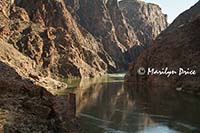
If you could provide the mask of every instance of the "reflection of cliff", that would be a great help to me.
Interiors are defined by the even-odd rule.
[[[91,83],[92,84],[87,84],[88,83],[83,81],[82,83],[83,83],[80,87],[75,90],[77,101],[77,114],[81,116],[84,115],[82,116],[92,117],[92,119],[96,119],[101,122],[100,125],[116,128],[119,126],[120,128],[125,127],[130,129],[131,131],[133,124],[135,125],[134,129],[142,129],[148,125],[154,123],[148,115],[148,114],[141,115],[141,116],[136,113],[130,113],[137,109],[137,105],[135,105],[135,101],[129,98],[131,97],[124,89],[122,83],[95,83],[95,81],[89,83]],[[130,121],[129,120],[130,117],[136,117],[136,118]],[[89,125],[85,126],[83,122],[83,127],[91,126]],[[86,85],[87,86],[82,85],[86,83]]]
[[[80,83],[80,87],[79,87],[75,90],[77,101],[77,113],[81,112],[85,108],[87,108],[87,106],[95,106],[96,108],[103,109],[105,109],[101,107],[103,106],[106,105],[112,105],[104,108],[106,108],[105,110],[109,108],[115,108],[112,106],[116,106],[114,105],[119,104],[118,97],[123,92],[123,88],[121,87],[121,83],[105,83],[99,82],[98,78],[97,80],[93,80],[90,82],[85,82],[84,80]],[[102,110],[102,112],[100,111],[98,111],[102,114],[106,113]],[[123,101],[124,100],[120,101],[123,102]],[[126,101],[125,99],[124,102]]]
[[[77,102],[76,100],[77,107],[76,110],[77,108],[76,112],[78,113],[82,111],[81,110],[86,106],[89,106],[93,104],[94,104],[94,103],[98,97],[101,90],[102,86],[101,84],[92,84],[94,85],[87,86],[87,85],[83,87],[83,86],[80,87],[74,92],[76,95]]]

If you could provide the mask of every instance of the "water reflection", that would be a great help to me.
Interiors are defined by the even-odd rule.
[[[84,80],[80,81],[79,86],[71,88],[72,92],[76,93],[77,103],[77,114],[81,120],[81,127],[83,133],[131,133],[135,132],[142,133],[171,133],[184,132],[189,133],[200,132],[200,102],[197,98],[189,96],[183,94],[179,94],[164,87],[151,89],[143,87],[144,88],[138,88],[133,85],[126,85],[124,88],[123,81],[123,75],[111,75],[107,77],[102,79]]]

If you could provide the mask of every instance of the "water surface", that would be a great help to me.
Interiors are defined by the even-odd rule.
[[[81,132],[86,133],[200,133],[200,100],[195,97],[172,91],[168,88],[162,87],[164,88],[144,89],[138,88],[133,85],[129,85],[124,88],[123,79],[124,74],[114,74],[112,75],[108,75],[100,78],[80,80],[73,80],[67,81],[71,88],[65,91],[60,93],[72,92],[76,94],[77,110],[77,115],[80,119],[81,123]]]

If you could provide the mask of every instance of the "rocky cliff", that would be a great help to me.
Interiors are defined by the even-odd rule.
[[[55,78],[84,77],[90,77],[99,76],[107,72],[122,71],[132,59],[137,57],[144,48],[147,42],[142,40],[137,32],[142,30],[131,25],[135,25],[129,22],[121,10],[117,0],[102,1],[100,0],[81,0],[83,1],[75,0],[63,0],[59,1],[53,0],[48,1],[40,0],[32,0],[28,1],[20,0],[16,0],[12,2],[10,1],[1,2],[1,13],[2,21],[0,25],[1,31],[1,38],[5,41],[13,45],[19,51],[33,60],[37,69],[42,75]],[[150,34],[148,37],[143,37],[147,40],[151,38],[152,40],[162,29],[165,18],[157,20],[155,25],[151,25],[151,27],[155,26],[157,30],[141,31]],[[150,17],[154,17],[158,15],[162,16],[163,15],[159,8],[153,10],[149,9],[149,11],[152,15]],[[140,15],[145,14],[145,12],[141,12]],[[133,14],[133,17],[140,17]],[[146,15],[147,20],[149,16]]]
[[[80,3],[80,9],[79,7],[78,13],[80,20],[80,24],[91,33],[92,33],[99,42],[103,44],[103,47],[116,63],[118,68],[121,66],[123,66],[125,64],[125,60],[123,54],[123,53],[126,49],[126,48],[118,39],[115,31],[115,27],[113,23],[112,24],[112,19],[110,15],[110,13],[105,1],[95,0],[81,0]]]
[[[141,43],[145,45],[149,45],[152,44],[152,40],[154,40],[160,33],[162,31],[166,28],[168,24],[167,21],[167,15],[163,14],[161,9],[158,5],[151,3],[145,3],[144,1],[138,0],[123,0],[121,1],[120,2],[120,7],[125,16],[128,21],[129,24],[133,27],[138,38]]]
[[[4,19],[8,21],[1,25],[2,35],[6,41],[14,45],[20,52],[29,57],[36,62],[36,65],[45,76],[54,77],[69,77],[73,76],[80,77],[91,77],[101,75],[105,73],[107,69],[107,64],[114,67],[114,64],[107,53],[100,47],[98,43],[93,37],[93,36],[78,25],[67,10],[64,2],[54,1],[50,1],[48,2],[40,0],[41,1],[15,1],[15,5],[12,5],[11,8]]]
[[[138,22],[138,23],[143,22],[143,24],[148,25],[151,29],[154,25],[156,30],[149,30],[141,31],[141,28],[139,28],[132,23],[127,20],[126,14],[122,11],[123,7],[120,7],[119,2],[116,0],[81,0],[83,1],[75,0],[65,0],[69,8],[73,14],[75,14],[79,24],[92,34],[96,39],[96,40],[102,44],[106,52],[110,55],[117,65],[117,69],[124,69],[128,62],[133,59],[137,57],[141,51],[145,48],[147,41],[142,41],[151,39],[150,40],[154,39],[152,34],[154,34],[154,37],[158,35],[167,25],[166,16],[162,13],[160,8],[155,4],[155,8],[147,10],[152,14],[151,16],[147,15],[143,15],[145,11],[136,10],[133,14],[129,9],[130,17],[136,17],[140,18],[141,16],[145,16],[146,20]],[[157,20],[155,25],[147,23],[151,22],[144,22],[149,18],[153,24],[155,21],[153,20],[157,15],[159,19]],[[136,33],[139,32],[148,32],[148,37]],[[127,5],[131,7],[131,3]],[[137,3],[132,2],[137,6]],[[139,15],[135,16],[138,12]],[[142,3],[145,5],[147,3]],[[142,28],[145,29],[147,28]]]
[[[0,28],[0,88],[1,92],[0,97],[0,132],[10,133],[15,132],[20,132],[24,133],[33,132],[76,132],[79,128],[78,121],[75,115],[75,97],[72,93],[64,96],[55,96],[46,90],[66,88],[66,84],[55,80],[50,77],[46,77],[41,69],[39,64],[40,60],[39,57],[42,44],[38,34],[34,33],[29,27],[33,26],[35,29],[37,25],[32,23],[27,13],[24,9],[17,7],[13,5],[12,1],[0,1],[0,19],[1,17]],[[23,38],[27,38],[28,41],[23,44],[23,51],[18,42]],[[30,34],[29,31],[32,31]]]
[[[169,88],[175,89],[179,91],[183,91],[194,94],[200,94],[200,83],[199,85],[200,77],[200,64],[199,60],[200,54],[200,48],[199,44],[200,38],[199,39],[200,31],[200,2],[199,2],[176,18],[174,22],[164,31],[160,34],[158,38],[157,38],[153,47],[145,51],[137,60],[137,61],[130,65],[129,72],[126,77],[126,82],[136,82],[136,84],[147,83],[148,87],[165,86]],[[154,68],[158,70],[163,70],[161,69],[167,67],[171,70],[177,71],[177,74],[172,75],[169,77],[149,74],[149,75],[140,76],[137,71],[140,67],[144,67],[147,71],[147,68]],[[189,72],[191,74],[185,74],[179,75],[180,73],[179,68],[183,68],[185,72]],[[195,71],[195,74],[192,74],[192,71]]]

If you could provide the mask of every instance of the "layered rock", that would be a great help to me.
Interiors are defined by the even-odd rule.
[[[200,54],[199,38],[200,32],[200,14],[199,16],[200,8],[200,1],[190,9],[181,14],[166,30],[162,32],[160,36],[156,39],[155,44],[153,47],[147,50],[130,66],[128,75],[126,77],[126,82],[136,82],[136,84],[147,83],[148,87],[164,86],[168,86],[168,88],[176,89],[178,91],[183,91],[188,92],[194,94],[200,94],[200,83],[199,85],[200,77],[200,64],[199,60]],[[137,72],[140,67],[149,68],[154,68],[158,70],[163,70],[161,69],[167,67],[171,70],[177,71],[177,74],[172,75],[169,77],[165,76],[153,75],[149,75],[139,76]],[[179,75],[179,68],[183,68],[184,71],[191,72],[191,70],[195,70],[195,74],[190,74],[184,75],[186,74]]]
[[[133,27],[140,42],[145,45],[149,45],[152,44],[152,40],[154,40],[160,33],[162,31],[167,27],[167,17],[164,13],[163,15],[161,8],[158,5],[150,3],[145,3],[144,1],[138,0],[122,0],[119,5],[126,18],[127,19],[129,24]]]

